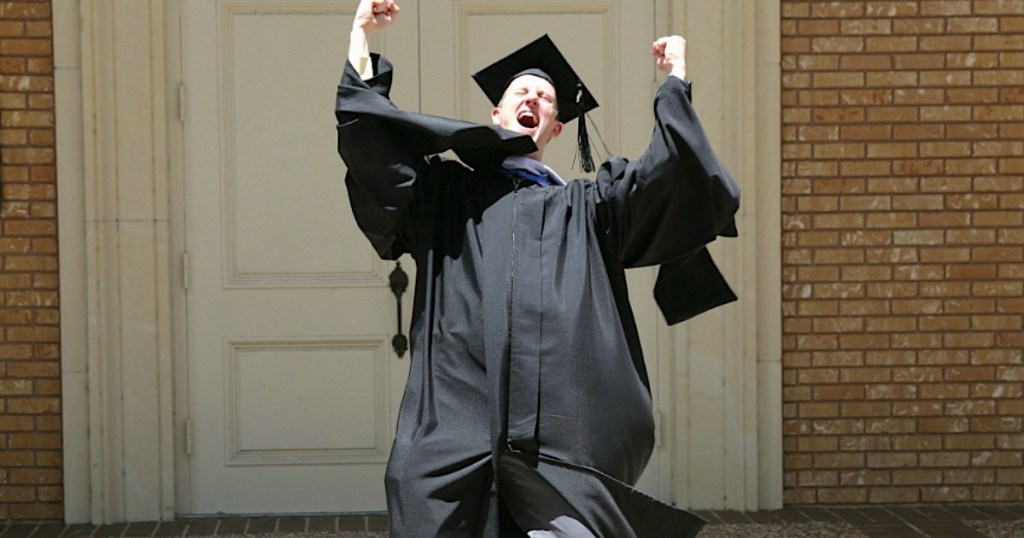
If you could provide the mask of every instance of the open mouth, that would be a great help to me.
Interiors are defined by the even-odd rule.
[[[520,125],[526,128],[535,128],[539,123],[539,119],[529,110],[523,110],[518,114],[516,119]]]

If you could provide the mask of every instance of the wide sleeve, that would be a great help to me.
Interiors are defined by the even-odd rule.
[[[629,267],[659,264],[688,255],[721,235],[735,235],[734,215],[739,206],[739,188],[713,151],[688,96],[686,83],[671,75],[660,88],[655,100],[655,125],[651,141],[646,151],[632,162],[616,157],[603,164],[597,179],[603,206],[600,212],[604,226],[624,266]]]
[[[655,125],[651,141],[646,151],[632,162],[616,157],[603,164],[597,179],[601,201],[598,207],[599,226],[605,232],[607,255],[616,256],[623,267],[660,265],[655,297],[668,322],[677,323],[719,305],[736,300],[735,296],[708,253],[706,245],[720,236],[736,236],[734,216],[739,206],[739,188],[713,151],[690,100],[688,84],[671,75],[660,88],[655,101]]]
[[[375,76],[364,81],[348,61],[337,91],[336,111],[338,137],[337,148],[348,169],[345,181],[352,210],[358,225],[382,258],[395,259],[412,248],[416,228],[413,224],[413,211],[418,191],[423,189],[422,180],[427,164],[423,152],[413,144],[414,140],[402,134],[402,130],[373,112],[397,109],[389,99],[393,71],[390,63],[383,57],[374,54],[372,58]]]

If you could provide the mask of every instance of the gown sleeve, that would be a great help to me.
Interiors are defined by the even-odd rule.
[[[706,245],[720,236],[736,236],[734,216],[739,206],[739,188],[713,151],[690,100],[687,83],[670,75],[658,92],[655,101],[655,126],[649,148],[634,162],[615,157],[603,164],[597,178],[601,201],[597,215],[608,240],[608,247],[624,267],[661,265],[655,291],[656,300],[669,323],[677,323],[736,298],[706,250]]]
[[[393,74],[391,64],[382,57],[373,54],[372,60],[375,76],[363,81],[351,64],[347,61],[338,89],[335,114],[337,119],[338,151],[348,168],[345,182],[352,210],[358,225],[381,257],[387,259],[396,259],[402,254],[411,250],[416,228],[412,223],[417,191],[423,188],[421,179],[425,174],[427,161],[421,148],[417,148],[412,138],[403,135],[401,129],[377,116],[374,111],[397,110],[389,98]]]

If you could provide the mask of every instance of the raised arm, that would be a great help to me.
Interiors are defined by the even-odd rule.
[[[598,187],[602,200],[599,209],[599,223],[606,232],[606,249],[610,249],[624,267],[660,265],[654,293],[657,303],[670,324],[681,322],[717,306],[733,301],[736,297],[710,257],[706,245],[720,235],[736,236],[734,215],[739,205],[739,189],[712,149],[690,101],[690,86],[685,80],[685,41],[678,36],[656,40],[652,48],[658,67],[669,74],[655,98],[655,127],[648,149],[637,160],[613,159],[603,165],[598,176]]]
[[[400,10],[393,0],[361,0],[352,23],[348,61],[338,87],[335,113],[338,124],[338,151],[348,168],[345,181],[353,213],[359,226],[381,257],[394,259],[409,249],[411,242],[415,241],[415,229],[410,223],[410,208],[414,203],[425,163],[423,153],[414,148],[409,137],[379,117],[397,110],[388,98],[392,80],[391,65],[385,59],[369,54],[368,40],[369,36],[393,24]]]
[[[652,47],[658,66],[670,74],[658,92],[655,101],[655,127],[648,149],[635,161],[611,160],[603,166],[597,178],[606,209],[603,213],[613,248],[617,248],[623,265],[634,266],[662,264],[693,252],[721,235],[734,235],[733,216],[739,205],[739,189],[712,149],[690,100],[688,83],[684,82],[685,70],[685,41],[680,37],[674,36],[657,40]]]
[[[362,0],[357,8],[353,21],[349,48],[348,59],[362,79],[366,80],[374,75],[370,59],[369,42],[370,36],[392,25],[398,17],[400,9],[395,0]]]

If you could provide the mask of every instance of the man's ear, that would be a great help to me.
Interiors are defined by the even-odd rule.
[[[496,107],[492,109],[492,124],[500,126],[501,120],[501,113],[500,108]]]
[[[564,125],[562,122],[559,121],[555,123],[551,132],[551,139],[555,138],[560,135],[563,129]]]

